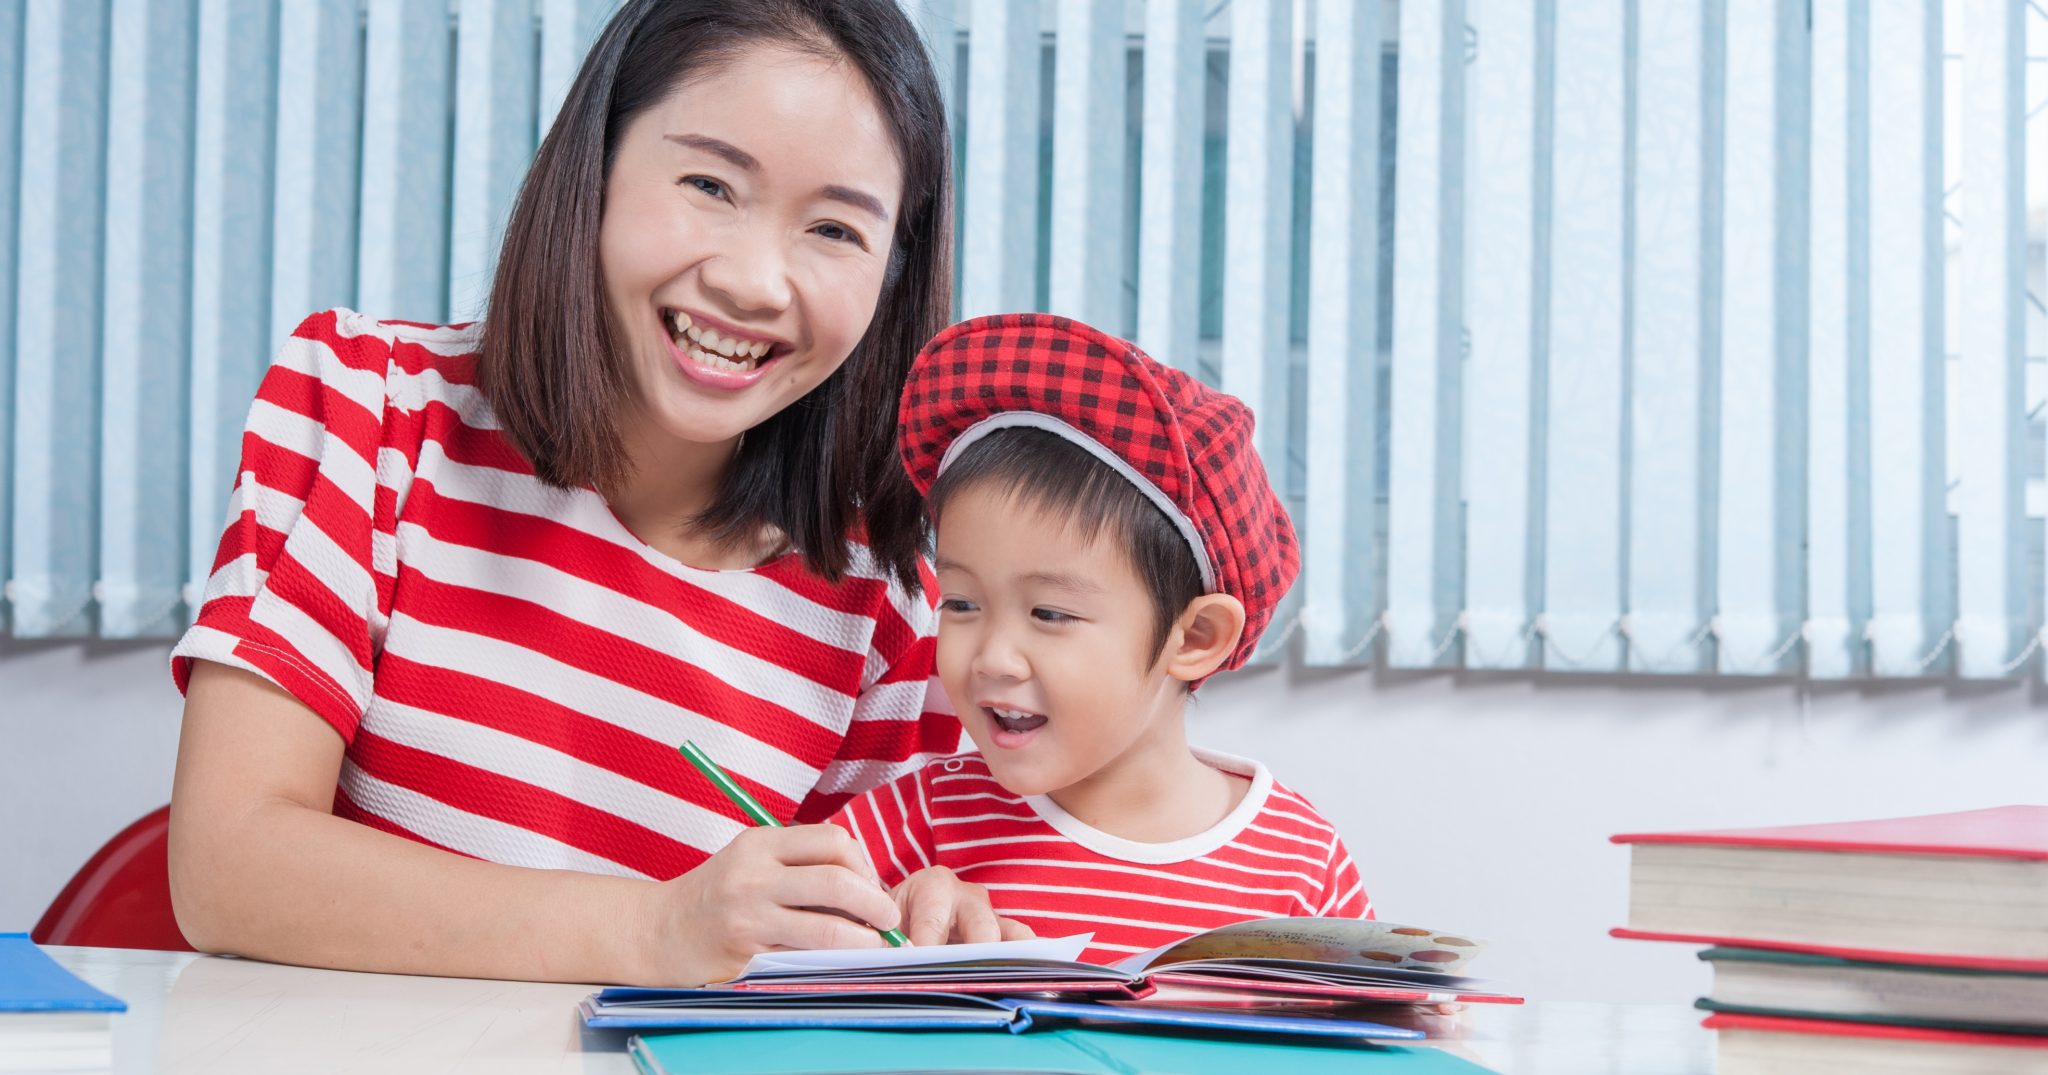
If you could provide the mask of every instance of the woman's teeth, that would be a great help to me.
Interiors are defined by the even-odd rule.
[[[744,341],[719,335],[714,329],[695,326],[689,316],[680,310],[670,314],[670,332],[679,349],[695,362],[710,368],[733,371],[753,370],[774,345],[764,341]]]

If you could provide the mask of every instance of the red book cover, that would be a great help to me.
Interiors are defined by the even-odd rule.
[[[1703,844],[1891,854],[1941,854],[2048,861],[2048,805],[2013,805],[1969,811],[1901,818],[1754,828],[1667,833],[1630,833],[1610,837],[1616,844],[1645,843]]]
[[[1610,837],[1617,844],[1652,843],[1739,846],[1886,854],[1952,855],[2048,862],[2048,805],[2013,805],[1970,811],[1900,818],[1739,829],[1660,833],[1630,833]],[[1999,957],[1844,947],[1735,936],[1674,933],[1615,928],[1609,934],[1618,938],[1722,945],[1812,953],[1850,959],[2030,972],[2048,972],[2048,959]]]
[[[1732,1013],[1715,1013],[1704,1020],[1702,1026],[1715,1030],[1748,1030],[1979,1045],[2034,1048],[2048,1048],[2048,1035],[2027,1035],[1954,1030],[1884,1024],[1763,1016]]]
[[[1842,947],[1743,937],[1659,932],[1617,927],[1609,930],[1610,936],[1622,939],[1665,941],[1810,953],[1854,960],[2037,973],[2048,972],[2048,959],[1991,957],[1972,955]]]

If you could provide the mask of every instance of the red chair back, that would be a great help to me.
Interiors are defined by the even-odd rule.
[[[41,944],[190,951],[191,947],[178,928],[172,910],[168,877],[168,805],[129,825],[94,854],[61,891],[31,932],[32,941]]]

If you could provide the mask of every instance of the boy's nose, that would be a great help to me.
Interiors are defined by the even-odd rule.
[[[1019,649],[1010,643],[1003,632],[992,632],[976,650],[974,665],[975,674],[984,678],[994,679],[1015,680],[1026,678],[1029,673],[1028,665]]]

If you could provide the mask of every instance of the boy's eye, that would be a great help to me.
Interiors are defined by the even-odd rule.
[[[1040,607],[1032,610],[1032,616],[1041,622],[1048,623],[1064,623],[1073,621],[1075,617],[1053,609]]]
[[[975,607],[972,602],[958,598],[944,598],[939,603],[940,612],[962,613],[974,611]]]
[[[701,175],[697,176],[687,176],[682,179],[682,183],[694,187],[710,196],[723,199],[727,193],[725,185],[716,179]]]

